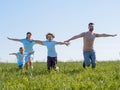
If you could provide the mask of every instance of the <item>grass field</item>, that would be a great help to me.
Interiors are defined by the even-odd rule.
[[[93,70],[89,67],[85,69],[82,68],[82,62],[65,62],[67,63],[59,62],[58,65],[61,71],[57,72],[54,71],[48,72],[46,68],[46,63],[41,63],[37,62],[33,63],[34,68],[33,69],[32,71],[30,70],[22,72],[18,70],[17,65],[12,63],[0,63],[0,90],[120,90],[120,61],[110,61],[105,62],[97,62],[97,67]]]

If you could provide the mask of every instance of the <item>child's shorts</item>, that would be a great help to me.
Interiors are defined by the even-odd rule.
[[[17,66],[21,69],[24,67],[24,64],[22,64]]]

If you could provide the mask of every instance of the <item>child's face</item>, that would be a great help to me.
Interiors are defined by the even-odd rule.
[[[24,52],[24,49],[20,48],[22,49],[18,50],[22,53]]]
[[[53,40],[53,36],[52,35],[48,35],[47,38],[48,41],[52,41]]]

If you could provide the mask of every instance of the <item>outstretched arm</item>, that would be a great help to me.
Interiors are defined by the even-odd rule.
[[[112,34],[114,35],[108,34],[96,34],[96,37],[114,37],[118,35],[116,34]]]
[[[42,41],[38,40],[31,40],[39,44],[44,45],[44,43]]]
[[[64,45],[68,46],[70,44],[67,42],[58,42],[55,44]]]
[[[18,41],[20,41],[20,39],[16,39],[7,37],[9,40]]]
[[[9,53],[9,55],[16,55],[16,53]]]
[[[68,41],[74,40],[80,38],[84,36],[84,33],[83,33],[76,35],[69,39],[64,42],[70,42]]]
[[[34,51],[30,52],[27,54],[34,54]]]

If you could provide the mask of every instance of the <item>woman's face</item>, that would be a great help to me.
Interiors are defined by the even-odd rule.
[[[30,40],[31,38],[31,34],[27,34],[27,39]]]

